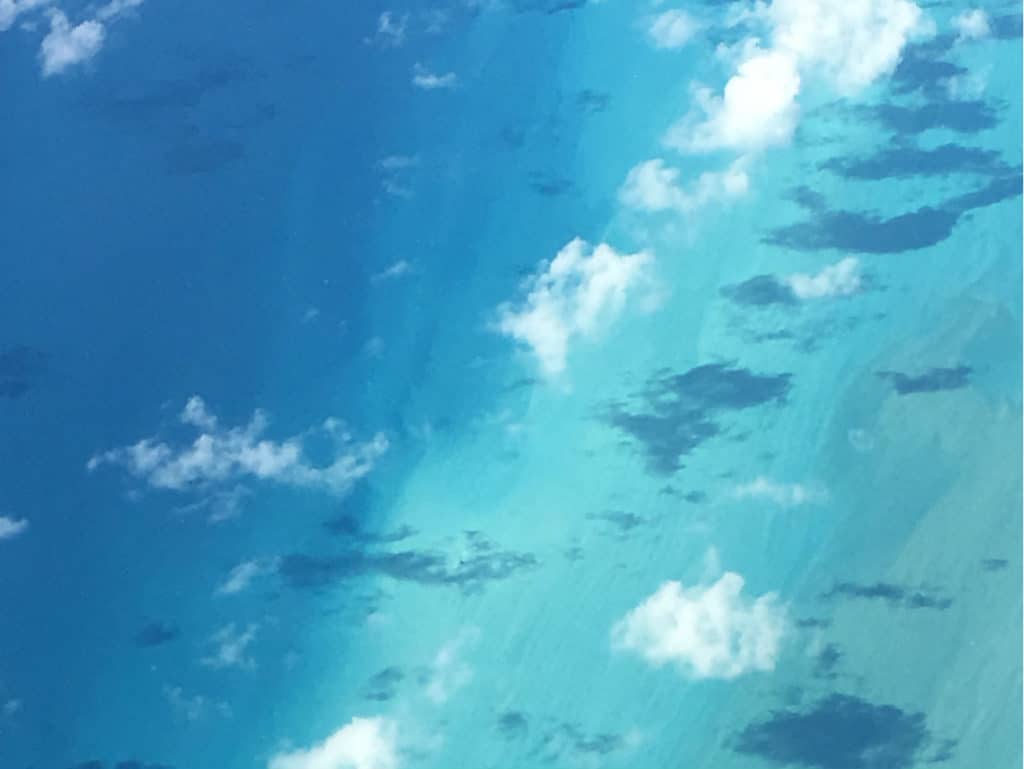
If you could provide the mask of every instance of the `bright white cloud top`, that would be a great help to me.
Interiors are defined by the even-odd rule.
[[[755,598],[743,596],[744,578],[733,572],[725,572],[715,583],[687,588],[677,581],[666,582],[653,594],[614,625],[611,634],[614,648],[639,654],[648,664],[658,667],[672,663],[682,674],[699,679],[715,678],[731,679],[749,672],[774,670],[787,624],[787,611],[774,592]]]
[[[366,718],[356,717],[325,740],[309,749],[277,754],[270,759],[267,769],[398,769],[397,726],[393,721],[382,717]]]
[[[848,296],[858,293],[862,287],[859,261],[853,257],[847,257],[832,265],[827,266],[816,274],[808,274],[798,273],[787,276],[784,281],[796,297],[803,300]]]
[[[73,26],[63,11],[54,9],[49,12],[50,28],[40,45],[39,54],[40,66],[44,77],[61,74],[72,67],[90,60],[101,50],[106,36],[105,24],[113,21],[123,14],[139,7],[144,0],[111,0],[96,11],[95,18],[85,20]],[[42,3],[23,0],[19,7],[25,9]],[[0,0],[0,29],[5,17],[4,0]],[[16,5],[14,16],[18,13]]]
[[[365,443],[355,443],[338,420],[329,417],[317,431],[329,437],[334,442],[335,456],[329,464],[317,466],[308,459],[303,448],[304,434],[278,441],[264,438],[268,423],[266,415],[257,409],[246,426],[228,428],[222,427],[200,397],[192,396],[178,418],[184,424],[197,428],[201,432],[190,445],[176,447],[155,438],[145,438],[132,445],[103,452],[91,458],[87,464],[89,472],[106,465],[119,466],[154,488],[180,491],[234,483],[247,479],[270,481],[288,485],[320,489],[333,494],[345,494],[354,482],[368,474],[388,447],[388,440],[381,432]]]
[[[26,519],[16,519],[6,516],[0,516],[0,540],[12,539],[27,530],[29,524]]]
[[[416,64],[413,69],[412,83],[417,88],[430,91],[434,90],[451,89],[455,88],[458,82],[457,75],[453,72],[439,74],[431,72],[420,64]]]
[[[693,38],[700,27],[691,16],[681,9],[671,9],[665,11],[653,18],[647,28],[647,35],[655,47],[661,49],[677,49],[682,47]]]
[[[622,312],[628,300],[648,278],[653,256],[647,251],[624,255],[604,242],[592,249],[584,240],[577,238],[567,244],[550,263],[542,263],[538,271],[524,282],[524,297],[518,302],[501,305],[496,330],[531,348],[546,376],[555,377],[566,370],[570,342],[579,337],[595,338],[600,330],[615,321]]]
[[[845,97],[854,95],[896,68],[908,40],[929,34],[933,29],[919,7],[909,0],[775,0],[746,13],[745,21],[759,22],[767,28],[771,44],[764,48],[756,37],[748,39],[741,46],[736,70],[719,96],[705,88],[696,91],[699,110],[687,116],[671,128],[665,138],[666,144],[688,153],[727,149],[746,153],[789,142],[800,117],[798,99],[805,77],[820,78]]]

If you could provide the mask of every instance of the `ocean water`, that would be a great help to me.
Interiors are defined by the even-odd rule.
[[[529,0],[380,3],[178,2],[0,3],[0,260],[0,769],[92,767],[207,769],[511,769],[518,767],[891,769],[1017,767],[1022,764],[1021,295],[1021,19],[1019,5],[887,1],[744,4]],[[715,124],[710,148],[667,146],[672,125],[693,135],[729,80],[767,50],[783,68],[748,92],[730,89],[742,121]],[[679,173],[648,177],[641,203],[628,194],[633,168],[655,158]],[[774,113],[763,107],[795,66],[800,91]],[[80,26],[51,62],[43,42],[62,28]],[[577,237],[584,267],[557,278]]]

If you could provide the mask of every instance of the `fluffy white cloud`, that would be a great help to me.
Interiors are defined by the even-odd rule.
[[[451,72],[443,74],[432,73],[420,64],[415,64],[413,71],[412,83],[418,88],[425,90],[452,89],[457,85],[457,77],[455,73]]]
[[[953,20],[953,25],[958,33],[958,41],[982,39],[988,37],[991,33],[989,18],[986,12],[981,8],[962,11]]]
[[[250,560],[237,564],[230,572],[227,578],[216,590],[216,595],[234,595],[246,590],[255,579],[275,571],[277,567],[277,559],[271,558]]]
[[[797,483],[793,484],[779,483],[763,476],[759,476],[748,483],[737,486],[734,490],[734,496],[739,499],[765,500],[777,505],[785,507],[796,506],[820,501],[826,497],[823,490]]]
[[[744,152],[754,151],[789,141],[796,127],[799,111],[797,102],[801,81],[795,62],[789,55],[776,51],[766,51],[753,46],[751,55],[739,64],[736,74],[729,79],[721,96],[716,96],[708,89],[699,89],[694,93],[703,117],[688,116],[671,128],[664,139],[668,145],[687,152],[702,152],[720,149],[728,149]]]
[[[827,266],[814,275],[798,273],[787,276],[784,280],[796,297],[803,300],[852,295],[860,291],[862,286],[858,260],[853,257],[847,257],[832,265]]]
[[[443,645],[436,655],[431,668],[430,678],[426,687],[426,696],[436,704],[444,704],[454,692],[469,683],[472,677],[472,669],[462,658],[466,648],[475,644],[479,638],[479,630],[475,628],[466,628],[457,637]]]
[[[698,29],[698,25],[694,19],[684,11],[679,9],[671,9],[665,11],[654,18],[650,23],[647,29],[647,34],[655,47],[661,49],[674,49],[682,47],[695,35]]]
[[[41,43],[39,54],[42,70],[44,77],[62,73],[70,67],[88,60],[97,54],[101,48],[105,37],[105,30],[103,24],[95,20],[86,20],[72,27],[65,13],[54,9],[50,14],[50,30]]]
[[[766,25],[771,44],[764,48],[755,37],[743,42],[736,72],[729,79],[720,97],[707,89],[697,89],[698,110],[685,117],[670,129],[664,140],[670,146],[689,152],[703,152],[721,149],[749,152],[790,141],[800,116],[798,100],[804,76],[821,77],[843,96],[852,96],[895,68],[908,41],[934,31],[918,6],[909,0],[776,0],[757,4],[745,19]]]
[[[268,425],[266,415],[257,410],[248,424],[241,427],[223,428],[209,411],[200,397],[192,396],[180,416],[180,422],[200,429],[200,435],[187,447],[174,447],[155,438],[145,438],[133,445],[104,452],[89,459],[87,467],[91,472],[107,464],[120,466],[155,488],[177,490],[201,489],[216,485],[234,485],[241,479],[247,477],[304,487],[319,488],[334,494],[344,494],[355,481],[369,473],[377,460],[388,448],[387,438],[381,433],[363,444],[354,444],[337,420],[327,419],[321,429],[335,442],[336,455],[328,465],[315,466],[305,457],[302,435],[276,441],[262,437]]]
[[[257,625],[251,624],[242,629],[234,623],[230,623],[219,630],[210,638],[214,648],[213,652],[200,660],[203,665],[216,669],[237,668],[245,668],[250,669],[255,667],[255,662],[247,653],[248,646],[255,640],[258,630]]]
[[[724,171],[705,172],[700,175],[691,190],[684,190],[679,183],[680,172],[676,168],[668,167],[661,158],[645,161],[633,167],[619,191],[619,199],[622,204],[633,209],[646,212],[677,211],[683,213],[690,213],[713,201],[732,199],[746,194],[749,189],[749,179],[745,170],[746,158],[740,157]]]
[[[397,726],[393,721],[381,717],[369,718],[356,717],[322,742],[308,749],[274,755],[269,761],[268,769],[398,769]]]
[[[515,304],[506,304],[499,307],[498,331],[528,346],[536,356],[544,373],[549,376],[555,376],[565,371],[570,341],[578,336],[593,338],[603,326],[615,320],[621,313],[632,290],[645,279],[653,258],[650,253],[643,251],[633,254],[621,254],[607,244],[600,244],[588,254],[589,245],[577,237],[566,245],[550,263],[544,263],[535,275],[524,282],[526,298]]]
[[[9,539],[13,538],[23,533],[29,526],[27,519],[16,519],[5,516],[0,516],[0,540]]]
[[[0,32],[8,30],[15,22],[20,15],[49,4],[52,0],[0,0]]]
[[[614,625],[611,634],[614,648],[638,653],[650,664],[658,667],[670,663],[687,675],[697,678],[717,678],[730,679],[752,671],[770,671],[774,669],[787,623],[786,610],[775,593],[767,593],[755,599],[742,596],[744,579],[736,573],[726,572],[715,583],[686,588],[678,581],[666,582],[653,594]]]

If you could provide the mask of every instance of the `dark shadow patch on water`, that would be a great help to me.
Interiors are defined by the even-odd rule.
[[[827,643],[815,657],[815,661],[812,674],[815,678],[829,680],[834,680],[837,676],[837,669],[843,657],[843,653],[837,645],[832,643]]]
[[[595,90],[589,88],[578,91],[576,95],[575,103],[578,110],[583,113],[588,114],[600,113],[605,111],[609,108],[611,101],[611,97],[609,93]]]
[[[819,165],[819,169],[826,170],[849,179],[866,180],[879,180],[891,178],[905,178],[917,176],[947,176],[953,174],[1006,175],[1016,171],[1003,161],[999,153],[991,150],[948,143],[931,149],[923,149],[913,146],[894,144],[868,155],[852,157],[833,158]]]
[[[498,716],[497,723],[497,728],[502,737],[508,741],[518,741],[526,738],[529,731],[529,720],[525,713],[518,711],[509,710],[502,713]]]
[[[725,286],[720,290],[721,294],[736,304],[751,306],[786,305],[793,305],[797,303],[797,299],[790,287],[780,281],[773,275],[763,274],[738,283]]]
[[[634,395],[642,407],[638,412],[623,402],[614,402],[604,407],[600,418],[627,435],[646,454],[649,471],[660,475],[672,474],[682,467],[682,458],[725,430],[720,418],[727,412],[736,412],[773,402],[783,404],[791,388],[791,374],[758,374],[731,364],[716,363],[701,365],[679,375],[663,369],[649,379],[644,390]]]
[[[1020,39],[1022,36],[1022,23],[1024,19],[1020,13],[1014,14],[1005,14],[991,18],[989,22],[993,37],[1002,40],[1009,40]]]
[[[866,115],[880,123],[883,128],[903,137],[916,136],[926,131],[939,128],[961,133],[975,134],[995,128],[998,123],[998,113],[991,105],[979,99],[944,99],[939,101],[914,106],[891,104],[883,104],[860,108]]]
[[[25,345],[15,345],[0,351],[0,398],[19,399],[35,388],[48,369],[48,358],[45,353]]]
[[[190,175],[215,173],[242,160],[246,155],[246,146],[241,142],[229,139],[191,138],[176,145],[165,152],[164,157],[167,169],[173,174]]]
[[[970,385],[971,367],[961,365],[956,367],[946,368],[932,368],[921,374],[915,375],[892,371],[882,371],[877,373],[878,377],[888,381],[899,395],[905,395],[962,389]]]
[[[148,624],[139,631],[135,637],[135,644],[140,647],[156,647],[177,640],[180,636],[180,631],[176,626],[162,622],[154,622]]]
[[[480,590],[489,583],[508,579],[538,566],[539,562],[532,554],[499,549],[496,545],[489,544],[483,549],[478,542],[470,547],[471,552],[455,563],[442,551],[428,549],[393,551],[354,547],[343,553],[334,555],[314,555],[299,553],[287,555],[282,558],[278,570],[281,577],[289,586],[299,589],[323,589],[339,583],[364,577],[382,577],[429,586],[452,586],[468,592]]]
[[[931,739],[924,714],[905,711],[890,705],[878,705],[854,696],[835,693],[823,699],[804,711],[787,709],[774,711],[763,720],[752,723],[736,736],[732,746],[734,751],[783,766],[815,767],[819,769],[904,769],[916,765]]]
[[[587,519],[605,523],[618,538],[623,539],[628,538],[637,530],[652,524],[652,520],[630,512],[617,510],[600,513],[591,513],[586,515]]]
[[[566,756],[589,757],[606,756],[621,749],[626,746],[626,740],[622,735],[615,733],[605,733],[587,734],[577,723],[561,722],[545,731],[538,739],[536,744],[531,751],[531,755],[537,756],[542,762],[549,763],[566,760]]]
[[[994,204],[1021,195],[1021,177],[1019,171],[1010,176],[994,180],[980,189],[954,197],[936,206],[928,206],[889,218],[871,213],[829,209],[820,195],[801,188],[793,192],[794,199],[814,216],[803,221],[775,229],[762,238],[762,242],[799,251],[830,249],[868,253],[897,253],[917,250],[935,245],[948,238],[961,217],[969,211]]]
[[[400,686],[404,681],[406,676],[403,670],[397,666],[390,666],[381,670],[369,678],[365,688],[365,698],[371,700],[379,702],[389,701],[395,697]]]
[[[846,599],[863,600],[881,600],[894,607],[913,609],[925,609],[946,610],[952,606],[953,601],[934,590],[926,588],[910,588],[891,583],[881,582],[866,584],[851,582],[838,582],[828,592],[821,595],[824,600]]]
[[[990,558],[981,560],[981,565],[982,569],[988,572],[996,572],[1004,570],[1007,568],[1009,563],[1007,559],[995,558]]]

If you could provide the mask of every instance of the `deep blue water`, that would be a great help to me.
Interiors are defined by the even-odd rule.
[[[192,3],[0,3],[0,175],[0,769],[92,767],[207,769],[375,769],[557,766],[872,769],[1021,766],[1021,15],[1014,3],[774,2],[745,16],[728,4],[453,0],[437,3]],[[692,138],[730,79],[767,51],[780,66],[751,90],[729,89],[742,120],[712,124],[713,148],[670,146],[670,126]],[[801,82],[792,107],[766,113],[760,98],[784,91],[789,66]],[[69,60],[47,64],[63,13],[79,37],[61,40]],[[663,172],[629,193],[639,164],[657,159]]]

